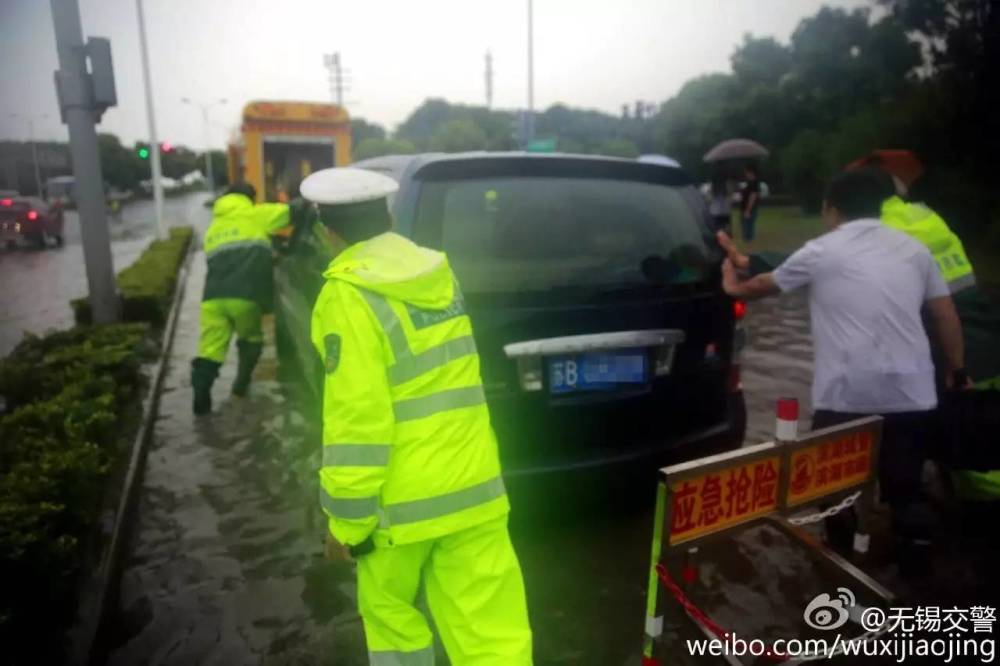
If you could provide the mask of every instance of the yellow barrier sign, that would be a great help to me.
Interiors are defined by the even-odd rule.
[[[670,534],[671,544],[681,543],[770,513],[777,509],[780,458],[776,455],[764,459],[683,480],[672,485],[673,505]]]
[[[789,511],[874,481],[881,424],[880,417],[868,417],[839,426],[814,432],[793,442],[770,443],[744,448],[662,469],[666,536],[665,543],[669,547],[698,539],[774,513]]]
[[[868,429],[835,436],[792,452],[790,456],[790,479],[785,504],[790,508],[826,495],[866,482],[871,476],[873,468],[874,432]]]

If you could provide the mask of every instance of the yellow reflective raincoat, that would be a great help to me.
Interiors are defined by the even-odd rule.
[[[321,473],[322,505],[330,517],[331,532],[343,544],[358,544],[379,527],[383,538],[399,545],[434,538],[507,514],[509,507],[502,482],[496,440],[490,423],[471,326],[453,274],[444,254],[419,247],[401,236],[388,233],[350,247],[331,262],[313,313],[312,339],[325,364],[323,466]]]
[[[912,237],[927,247],[936,261],[944,279],[953,294],[976,284],[972,266],[966,255],[962,242],[939,215],[922,204],[906,202],[896,195],[883,202],[881,218],[883,223]]]
[[[505,526],[509,505],[501,475],[497,444],[490,422],[472,330],[459,287],[444,254],[418,246],[398,234],[385,233],[350,247],[331,262],[313,312],[312,339],[325,367],[322,467],[320,471],[320,501],[336,540],[354,546],[372,537],[376,548],[358,561],[358,596],[372,665],[434,665],[433,639],[429,624],[415,604],[419,588],[424,590],[451,663],[505,666],[531,664],[531,641],[522,576]]]

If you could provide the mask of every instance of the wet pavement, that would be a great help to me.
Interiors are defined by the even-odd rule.
[[[78,212],[74,210],[65,212],[63,247],[49,247],[43,250],[23,248],[14,249],[0,248],[0,357],[6,355],[20,340],[25,332],[42,333],[47,330],[71,327],[74,322],[69,301],[88,294]],[[134,261],[155,235],[155,221],[150,200],[139,200],[123,206],[120,219],[109,218],[114,268],[116,272]],[[201,206],[208,194],[202,192],[182,195],[165,199],[164,219],[171,226],[208,219],[208,211]]]
[[[351,564],[324,562],[320,540],[323,530],[316,499],[319,441],[300,404],[277,379],[273,344],[267,347],[248,399],[227,396],[236,366],[231,357],[215,387],[216,412],[208,419],[193,419],[187,363],[195,355],[199,298],[205,260],[199,252],[194,258],[145,477],[131,551],[126,560],[118,612],[111,622],[109,665],[261,664],[271,666],[316,664],[346,666],[366,663],[363,634],[355,608],[355,585]],[[535,642],[536,663],[614,666],[640,663],[652,521],[646,508],[590,515],[569,506],[564,520],[553,525],[517,527],[512,533],[524,570]],[[705,544],[697,555],[698,577],[689,594],[720,622],[745,636],[766,638],[801,636],[802,611],[810,599],[845,582],[827,575],[805,556],[801,545],[771,527],[760,525],[729,539]],[[748,444],[772,439],[776,398],[796,396],[803,406],[801,430],[808,424],[811,353],[804,295],[795,294],[752,305],[748,313],[749,336],[743,375],[749,411]],[[666,635],[675,641],[667,663],[694,663],[681,655],[680,639],[702,637],[676,607],[666,615]],[[882,582],[895,583],[893,570],[879,570]],[[970,563],[960,557],[951,567],[952,574]],[[852,587],[864,604],[871,601],[858,586]]]
[[[204,258],[195,254],[147,468],[132,552],[123,576],[119,614],[115,620],[109,664],[365,664],[362,629],[355,610],[353,572],[349,564],[321,560],[321,521],[315,503],[319,445],[297,405],[277,382],[273,346],[268,345],[248,400],[227,396],[235,363],[225,365],[215,388],[217,413],[201,421],[191,416],[188,361],[196,352],[198,298],[204,274]],[[563,523],[518,527],[513,535],[523,566],[535,636],[537,664],[637,664],[640,654],[651,526],[650,512],[642,509],[590,517],[570,512]],[[749,310],[751,333],[744,378],[747,386],[763,393],[751,402],[751,442],[767,438],[773,427],[773,398],[784,394],[806,399],[810,352],[802,298],[793,296]],[[748,566],[771,567],[800,579],[809,567],[775,545],[781,539],[752,534],[726,566],[706,569],[707,580],[738,579]],[[749,594],[733,586],[731,602]],[[789,348],[807,360],[789,361]]]

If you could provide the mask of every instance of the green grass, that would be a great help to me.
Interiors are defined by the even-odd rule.
[[[818,214],[806,215],[797,206],[761,207],[756,222],[756,238],[749,247],[742,239],[739,220],[734,215],[733,233],[739,247],[745,251],[749,249],[755,252],[791,252],[799,248],[807,241],[820,235],[826,231]]]

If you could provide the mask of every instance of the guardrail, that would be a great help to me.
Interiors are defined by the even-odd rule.
[[[846,559],[833,553],[799,530],[798,526],[819,521],[851,506],[857,507],[858,527],[854,541],[855,553],[867,553],[868,529],[877,477],[877,462],[882,430],[882,417],[874,416],[815,431],[800,438],[797,434],[797,402],[782,399],[778,406],[777,432],[778,440],[661,468],[655,508],[644,644],[644,665],[655,666],[661,663],[654,658],[654,645],[663,632],[661,583],[669,590],[702,632],[717,636],[722,629],[691,603],[666,569],[669,556],[684,550],[685,565],[682,580],[693,581],[693,561],[699,544],[707,540],[723,538],[756,522],[767,521],[814,551],[826,565],[857,580],[874,595],[888,602],[894,596]],[[791,515],[817,505],[832,505],[812,515],[801,517]]]

